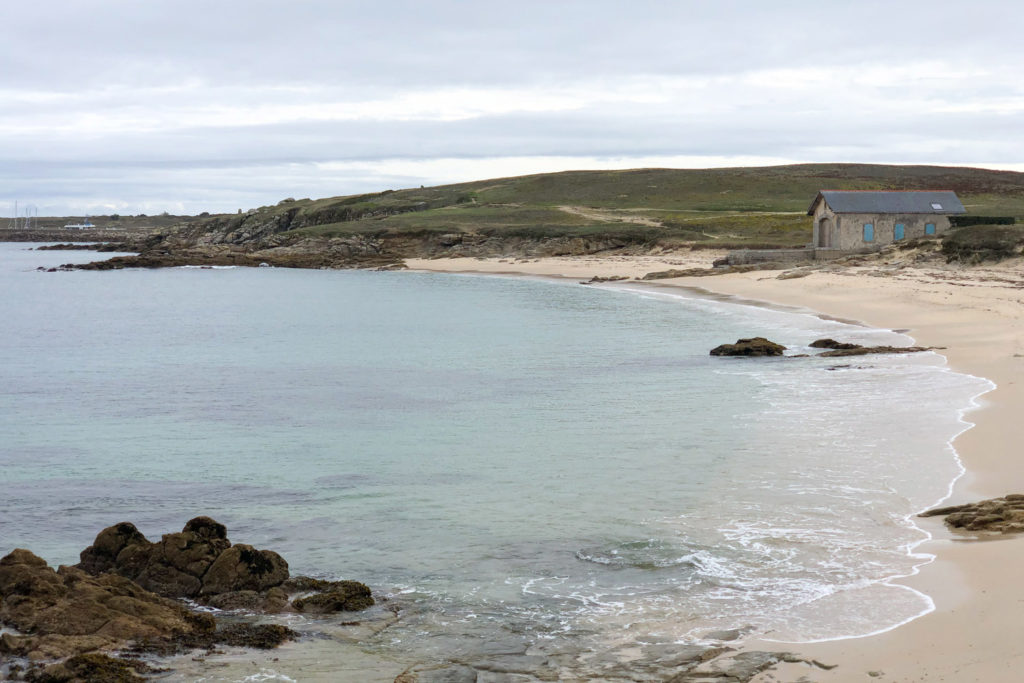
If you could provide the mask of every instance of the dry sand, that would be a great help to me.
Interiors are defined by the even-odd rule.
[[[984,269],[950,269],[932,265],[918,267],[882,262],[867,267],[839,269],[791,279],[777,279],[778,272],[762,271],[707,277],[658,280],[655,286],[676,286],[808,309],[839,318],[861,321],[874,327],[905,330],[921,345],[942,346],[952,369],[990,379],[997,385],[966,418],[976,424],[954,442],[968,472],[957,482],[950,504],[1024,491],[1024,459],[1020,440],[1024,429],[1024,268],[1017,262]],[[930,595],[936,610],[899,628],[875,636],[814,644],[749,643],[750,648],[794,651],[837,668],[825,672],[802,664],[787,664],[756,679],[766,681],[1024,681],[1024,640],[1019,635],[1024,616],[1024,537],[976,541],[951,534],[937,519],[926,519],[919,524],[935,537],[917,550],[934,554],[938,559],[902,583]],[[649,271],[706,266],[718,253],[702,251],[689,254],[639,257],[570,257],[533,260],[485,259],[409,260],[409,268],[453,272],[510,273],[589,279],[594,276],[641,276]]]

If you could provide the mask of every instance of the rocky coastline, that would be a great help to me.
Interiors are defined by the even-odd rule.
[[[165,656],[193,650],[212,652],[223,646],[270,649],[299,635],[282,624],[253,621],[254,616],[299,613],[319,615],[362,611],[376,604],[369,587],[356,581],[334,581],[290,576],[287,562],[276,552],[230,542],[225,527],[207,516],[190,519],[181,532],[164,534],[159,541],[151,542],[131,523],[123,522],[104,529],[80,555],[80,563],[55,569],[27,549],[15,549],[0,560],[0,671],[5,679],[33,681],[78,681],[141,680],[138,674],[154,671],[146,656]],[[213,615],[249,615],[250,619],[225,621]]]

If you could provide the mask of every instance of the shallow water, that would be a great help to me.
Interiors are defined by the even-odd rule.
[[[389,680],[406,666],[505,643],[544,652],[595,653],[628,643],[690,641],[715,628],[741,627],[782,640],[808,640],[860,634],[891,626],[930,608],[928,597],[883,583],[925,561],[910,550],[925,537],[909,516],[941,499],[961,469],[948,442],[965,427],[960,414],[989,383],[948,371],[937,354],[837,359],[725,359],[708,357],[708,348],[743,336],[764,335],[799,352],[823,335],[864,343],[910,343],[905,336],[793,313],[624,287],[599,288],[524,279],[429,274],[227,268],[40,273],[34,267],[95,258],[93,253],[25,251],[25,245],[0,244],[0,321],[0,467],[0,552],[26,545],[52,563],[71,563],[102,527],[128,519],[153,539],[204,513],[226,524],[232,540],[279,550],[296,573],[364,580],[403,617],[378,635],[300,619],[299,627],[326,635],[290,646],[254,669],[253,657],[230,658],[201,674],[226,681],[251,676],[309,679],[344,666],[350,680]]]

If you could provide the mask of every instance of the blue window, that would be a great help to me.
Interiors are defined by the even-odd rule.
[[[874,242],[874,225],[871,223],[865,223],[863,226],[863,240],[866,242]]]
[[[925,230],[925,235],[934,235],[936,231],[934,223],[926,223]]]
[[[894,241],[904,239],[905,235],[905,228],[904,224],[900,223],[896,223],[894,227]]]

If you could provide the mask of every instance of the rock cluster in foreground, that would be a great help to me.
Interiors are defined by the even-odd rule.
[[[0,638],[0,654],[22,656],[37,660],[59,658],[74,654],[120,646],[131,640],[154,639],[214,632],[216,625],[211,615],[192,612],[179,602],[156,595],[121,576],[107,573],[95,578],[78,568],[63,566],[56,571],[28,550],[18,549],[0,559],[0,623],[20,633],[5,632]]]
[[[181,532],[166,534],[157,542],[150,542],[132,523],[124,522],[102,530],[92,545],[81,552],[79,565],[54,568],[26,549],[17,549],[0,559],[0,662],[12,657],[35,662],[67,659],[45,668],[32,670],[33,680],[105,680],[103,672],[121,671],[112,680],[131,680],[134,665],[104,656],[101,651],[116,649],[165,655],[192,649],[212,649],[218,644],[269,649],[298,634],[278,624],[236,623],[221,627],[210,613],[192,611],[179,598],[186,598],[219,608],[263,612],[304,612],[318,614],[363,610],[375,604],[369,587],[355,581],[327,581],[305,577],[290,577],[287,563],[278,553],[228,541],[225,527],[206,516],[190,520]],[[101,672],[90,678],[80,673],[87,669]]]
[[[1009,494],[1003,497],[967,504],[937,508],[921,513],[919,517],[944,516],[945,524],[954,529],[1003,533],[1017,533],[1024,532],[1024,494]]]

